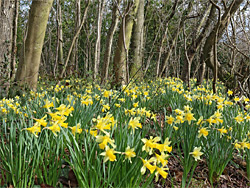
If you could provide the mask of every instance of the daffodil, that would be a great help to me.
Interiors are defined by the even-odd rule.
[[[161,155],[159,155],[156,153],[155,152],[156,162],[157,164],[161,163],[163,165],[161,166],[166,166],[168,164],[168,160],[166,159],[170,156],[169,155],[164,153],[165,152],[161,152]]]
[[[103,93],[103,95],[105,98],[109,98],[107,97],[111,96],[112,92],[110,91],[105,90]]]
[[[142,146],[142,151],[146,151],[147,152],[151,155],[153,153],[153,149],[156,147],[156,143],[160,141],[161,139],[162,138],[158,137],[153,138],[151,135],[150,138],[151,139],[147,139],[145,138],[141,139],[144,144],[143,148]]]
[[[233,94],[233,91],[230,90],[229,89],[227,93],[229,97],[230,96]]]
[[[172,150],[172,146],[168,146],[171,144],[171,141],[169,141],[169,138],[166,138],[163,144],[155,143],[155,148],[156,148],[161,152],[165,152],[166,151],[170,153]]]
[[[136,153],[134,152],[134,148],[130,148],[130,146],[127,146],[127,147],[124,153],[125,155],[125,159],[128,159],[130,163],[132,163],[131,158],[136,156]]]
[[[133,105],[134,108],[138,107],[139,102],[135,103]]]
[[[181,115],[177,115],[176,118],[175,123],[177,124],[185,122],[184,121],[184,117]]]
[[[152,165],[149,163],[156,161],[154,160],[156,159],[152,158],[148,160],[145,159],[145,160],[141,158],[141,159],[143,163],[143,167],[141,169],[141,173],[142,175],[145,174],[146,170],[146,168],[149,169],[150,173],[152,174],[156,169],[156,165]]]
[[[228,132],[226,128],[225,130],[223,126],[221,129],[217,129],[220,133],[220,138],[223,134],[224,136],[224,132],[226,134]]]
[[[54,122],[56,123],[53,123],[53,125],[49,127],[45,127],[44,129],[48,129],[51,130],[54,135],[57,136],[57,134],[55,133],[60,132],[60,125],[59,127],[58,122]]]
[[[212,125],[212,124],[214,120],[212,116],[211,115],[209,119],[206,119],[206,121],[210,124],[208,125]]]
[[[250,143],[246,142],[246,139],[243,140],[243,141],[238,144],[240,144],[242,149],[246,148],[249,149],[250,149]]]
[[[175,120],[175,118],[170,115],[171,116],[166,116],[166,122],[170,125],[172,125]]]
[[[240,98],[239,97],[235,97],[234,100],[236,102],[240,101]]]
[[[57,108],[55,108],[59,111],[55,113],[58,114],[62,116],[65,116],[63,115],[68,116],[69,116],[74,109],[73,107],[67,106],[63,104],[62,104]]]
[[[39,125],[43,125],[41,126],[46,127],[47,123],[46,120],[43,120],[48,116],[46,115],[40,119],[33,118],[35,121],[39,123]]]
[[[158,167],[156,167],[156,171],[155,175],[156,177],[155,181],[157,182],[159,178],[159,173],[165,180],[168,174],[166,171],[167,170],[169,170],[169,168],[160,167],[162,168]]]
[[[200,160],[200,156],[204,153],[200,151],[201,149],[201,147],[195,147],[192,153],[191,151],[190,154],[192,154],[193,158],[194,156],[195,161]]]
[[[201,128],[199,131],[198,139],[199,138],[202,136],[205,138],[207,137],[208,133],[208,132],[207,128]]]
[[[103,105],[102,112],[105,112],[106,110],[110,110],[110,106],[108,105]]]
[[[115,102],[115,106],[118,108],[122,107],[121,106],[120,104],[116,103]]]
[[[200,126],[206,121],[203,120],[203,116],[201,116],[198,120],[196,124]]]
[[[239,150],[240,148],[241,150],[241,145],[239,143],[235,142],[234,145],[235,149]]]
[[[135,129],[140,128],[142,128],[142,126],[140,122],[139,123],[140,117],[135,117],[137,118],[131,118],[128,124],[128,128],[132,128],[132,132],[134,133]]]
[[[235,119],[237,123],[240,123],[244,121],[244,118],[241,112],[237,117],[233,118]]]
[[[53,102],[50,102],[47,98],[45,101],[45,105],[41,108],[45,108],[49,109],[50,107],[54,107],[54,106]]]
[[[196,120],[193,116],[194,114],[188,111],[189,112],[186,112],[184,116],[184,120],[188,121],[189,126],[190,125],[192,120]]]
[[[99,130],[105,133],[105,134],[109,134],[104,130],[110,130],[111,129],[111,125],[112,125],[110,121],[108,119],[100,118],[101,119],[97,119],[97,123],[95,127],[94,128]]]
[[[97,136],[98,132],[98,130],[93,130],[93,128],[91,128],[90,131],[87,129],[84,130],[88,133],[89,131],[91,135],[95,137]]]
[[[116,153],[120,153],[116,151],[112,148],[109,148],[109,146],[106,146],[105,149],[106,150],[99,155],[105,156],[104,157],[104,163],[108,161],[108,160],[111,161],[111,162],[116,160],[115,152]]]
[[[75,136],[76,133],[80,133],[78,134],[82,133],[82,128],[80,128],[80,124],[78,122],[77,126],[71,127],[69,128],[72,130],[72,134]]]
[[[115,147],[114,143],[115,141],[110,138],[109,134],[107,135],[103,135],[105,136],[99,135],[97,135],[96,138],[96,142],[101,144],[99,144],[100,149],[104,149],[107,145],[108,143],[112,145],[112,147]]]
[[[41,128],[39,124],[36,122],[34,126],[32,127],[22,129],[22,130],[26,130],[30,132],[36,136],[37,137],[39,136],[37,136],[40,131],[41,133]]]

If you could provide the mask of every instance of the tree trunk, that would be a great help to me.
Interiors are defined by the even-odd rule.
[[[118,10],[121,0],[118,0],[117,5],[115,2],[113,6],[112,17],[112,22],[107,35],[105,51],[104,58],[103,66],[102,71],[101,81],[103,85],[105,83],[108,77],[109,63],[110,65],[111,52],[112,48],[113,38],[115,31],[117,27],[118,21],[119,20],[118,13],[119,13]]]
[[[95,80],[97,76],[99,71],[100,59],[101,43],[101,31],[102,23],[103,13],[105,5],[105,0],[99,0],[98,7],[98,13],[97,30],[97,37],[95,45],[94,63],[93,79]]]
[[[141,81],[142,81],[143,77],[142,65],[143,57],[143,52],[144,24],[144,0],[140,0],[136,16],[136,22],[135,22],[133,27],[132,44],[133,53],[132,58],[132,62],[130,72],[130,77],[136,80]]]
[[[119,34],[117,47],[115,53],[114,62],[115,80],[115,84],[118,86],[127,84],[129,79],[128,76],[128,66],[127,62],[128,58],[128,48],[129,50],[131,36],[134,22],[133,17],[136,15],[139,3],[139,0],[135,0],[131,8],[131,3],[129,3],[124,15],[123,16],[123,20],[121,25],[120,28]]]
[[[70,75],[74,73],[74,71],[77,71],[78,69],[78,41],[79,37],[78,35],[76,36],[76,34],[78,31],[80,27],[81,23],[81,0],[76,0],[75,3],[75,29],[74,33],[76,37],[75,40],[75,43],[72,48],[72,52],[70,58],[70,65],[68,70],[68,74]]]
[[[217,92],[216,86],[217,78],[218,71],[217,70],[217,66],[218,62],[217,57],[217,41],[219,28],[221,20],[221,10],[219,6],[211,0],[209,1],[215,6],[218,11],[218,18],[217,23],[215,29],[215,35],[213,47],[213,54],[214,68],[213,72],[214,76],[213,83],[213,93],[216,94]]]
[[[32,1],[32,4],[30,10],[28,24],[28,29],[27,38],[24,42],[22,53],[23,53],[20,59],[15,80],[17,81],[19,86],[23,86],[27,83],[28,88],[36,90],[40,62],[45,33],[48,19],[53,0],[45,0],[41,1]]]
[[[6,95],[9,86],[10,76],[11,60],[12,55],[13,51],[13,40],[13,31],[14,27],[13,24],[15,9],[19,8],[15,6],[15,1],[11,0],[2,0],[4,1],[0,1],[0,71],[1,69],[0,76],[0,97]]]
[[[10,74],[10,77],[11,81],[14,81],[15,75],[16,60],[17,44],[17,33],[18,21],[19,5],[19,0],[15,0],[15,8],[13,16],[14,17],[13,22],[13,33],[12,48],[11,59],[10,72],[11,70]]]
[[[63,37],[62,22],[62,18],[61,5],[61,1],[59,0],[57,0],[57,52],[56,62],[54,68],[54,76],[56,76],[56,71],[58,65],[59,74],[62,70],[64,65],[63,50]]]
[[[216,37],[216,24],[213,29],[207,38],[203,47],[203,52],[201,58],[201,62],[204,62],[207,66],[213,70],[214,68],[214,64],[213,51],[214,41]],[[222,36],[222,35],[229,23],[230,19],[230,18],[236,11],[240,6],[240,4],[245,0],[236,0],[232,2],[229,7],[227,7],[224,13],[221,18],[220,27],[219,25],[217,39],[219,40]],[[234,75],[232,75],[221,66],[220,65],[218,61],[218,77],[221,81],[225,82],[228,87],[230,88],[234,87],[233,82],[234,84]],[[199,79],[197,83],[197,85],[202,83],[202,79]]]

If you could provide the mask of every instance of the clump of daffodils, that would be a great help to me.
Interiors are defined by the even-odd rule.
[[[158,142],[162,141],[160,137],[153,137],[151,135],[149,139],[145,138],[141,139],[144,144],[143,148],[142,146],[142,151],[146,151],[149,155],[152,155],[154,152],[154,156],[147,160],[142,158],[141,159],[143,163],[143,165],[141,169],[141,173],[144,174],[146,171],[147,168],[149,170],[151,174],[155,172],[156,179],[155,179],[157,182],[160,174],[165,180],[168,174],[166,171],[170,169],[167,168],[168,161],[169,160],[167,160],[169,156],[167,153],[172,151],[172,146],[170,146],[171,142],[170,142],[168,137],[165,140],[162,144]],[[156,150],[160,151],[160,155],[155,152]]]

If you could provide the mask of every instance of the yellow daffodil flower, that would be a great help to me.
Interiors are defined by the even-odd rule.
[[[128,124],[128,128],[132,128],[132,132],[134,133],[135,129],[140,128],[142,128],[142,126],[140,122],[139,123],[140,117],[135,117],[137,118],[131,118]]]
[[[155,181],[158,182],[159,177],[159,173],[165,180],[168,174],[165,170],[170,170],[168,168],[160,167],[162,168],[156,167],[156,171],[155,175],[156,177]]]
[[[136,156],[136,153],[134,152],[134,148],[130,148],[130,146],[127,146],[127,147],[124,153],[125,155],[125,160],[128,159],[130,163],[132,163],[131,158]]]
[[[184,116],[184,120],[188,121],[189,126],[190,125],[192,120],[196,121],[194,120],[196,120],[193,116],[194,114],[188,111],[189,112],[186,112]]]
[[[200,156],[204,153],[199,151],[202,149],[200,148],[202,147],[195,147],[192,153],[191,151],[190,154],[192,154],[192,155],[195,159],[195,161],[200,160]]]
[[[175,118],[170,115],[171,116],[166,116],[166,122],[170,125],[172,125],[175,120]]]
[[[78,134],[82,133],[82,128],[80,128],[80,124],[78,122],[77,126],[72,127],[68,127],[72,130],[72,134],[75,136],[76,133],[80,133]]]
[[[226,128],[225,130],[223,126],[221,129],[217,129],[220,133],[220,138],[223,134],[224,136],[224,132],[226,134],[228,132]]]
[[[57,136],[57,134],[55,133],[60,132],[60,125],[59,127],[58,122],[55,122],[52,126],[43,128],[46,129],[47,129],[51,130],[54,135]]]
[[[45,108],[49,109],[50,107],[54,107],[54,106],[53,102],[50,102],[47,98],[45,101],[45,105],[41,108]]]
[[[199,131],[198,139],[199,138],[202,136],[205,138],[207,137],[208,133],[208,132],[207,128],[201,128]]]
[[[149,169],[149,170],[151,174],[156,170],[156,166],[154,165],[149,164],[154,161],[156,160],[152,158],[148,160],[145,160],[141,158],[141,159],[143,163],[143,167],[141,169],[141,173],[142,175],[145,174],[146,170],[146,168]]]
[[[22,129],[22,130],[26,130],[30,132],[36,136],[37,137],[39,136],[37,136],[40,131],[41,133],[41,128],[39,124],[36,122],[34,126],[32,127]]]
[[[116,153],[120,153],[111,148],[108,147],[110,146],[106,146],[105,151],[106,152],[102,152],[100,155],[104,156],[104,163],[108,161],[108,160],[111,161],[111,162],[116,160],[115,152]]]
[[[35,121],[39,123],[39,125],[43,125],[41,126],[46,127],[47,123],[46,120],[43,120],[48,116],[46,115],[40,119],[33,118]]]
[[[101,144],[99,144],[100,149],[104,149],[107,145],[108,143],[112,145],[112,147],[115,147],[114,143],[115,141],[111,139],[109,135],[103,135],[105,136],[99,135],[97,135],[96,138],[96,142]]]
[[[153,148],[157,147],[156,146],[156,143],[160,141],[161,139],[162,138],[158,137],[153,138],[151,135],[149,140],[145,138],[141,139],[144,144],[143,148],[142,146],[142,151],[145,151],[148,152],[151,156],[153,152]]]

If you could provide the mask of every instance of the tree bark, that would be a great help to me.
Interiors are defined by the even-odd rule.
[[[98,7],[98,13],[97,30],[97,37],[95,45],[94,63],[93,79],[95,80],[97,76],[99,71],[100,59],[101,43],[101,33],[102,23],[103,13],[105,5],[105,0],[99,0]]]
[[[77,71],[78,69],[78,41],[79,37],[78,35],[76,36],[76,32],[77,33],[81,25],[81,0],[76,0],[75,3],[75,35],[76,37],[75,40],[74,44],[72,48],[72,52],[70,58],[70,66],[68,70],[69,70],[68,74],[70,75],[74,73],[74,71]]]
[[[41,1],[32,1],[32,4],[30,10],[28,24],[28,29],[27,38],[24,42],[22,53],[23,53],[20,59],[15,80],[17,81],[19,86],[23,86],[26,84],[28,88],[36,90],[40,62],[45,33],[48,19],[53,0],[45,0]]]
[[[111,53],[113,40],[113,37],[118,24],[119,17],[118,16],[118,10],[121,0],[118,0],[117,4],[115,3],[114,2],[112,13],[112,22],[107,35],[107,38],[105,50],[104,59],[102,71],[101,82],[103,84],[105,83],[108,77],[109,64],[110,64]]]
[[[14,81],[15,75],[16,60],[17,46],[17,33],[18,21],[19,5],[19,0],[15,0],[15,8],[13,16],[14,17],[13,22],[13,34],[12,47],[11,60],[10,77],[11,81]]]
[[[140,0],[136,16],[136,22],[134,23],[132,37],[132,47],[133,51],[131,67],[130,72],[130,77],[136,80],[141,81],[142,81],[143,77],[142,64],[143,58],[143,54],[144,28],[144,0]]]
[[[54,76],[56,77],[57,72],[56,70],[58,65],[58,69],[60,73],[61,72],[63,68],[64,64],[63,51],[63,38],[62,21],[62,16],[61,5],[61,1],[59,0],[57,0],[57,49],[56,62],[54,68]]]
[[[136,15],[139,3],[139,0],[135,0],[133,4],[132,5],[132,9],[130,12],[131,7],[131,3],[128,3],[128,6],[124,15],[123,18],[122,25],[121,23],[119,34],[117,47],[115,53],[114,62],[115,80],[115,84],[118,86],[127,84],[129,79],[128,76],[128,68],[127,64],[128,48],[129,50],[131,36],[134,22],[133,17]]]
[[[9,85],[11,68],[13,48],[13,33],[14,25],[13,25],[15,9],[17,9],[17,7],[15,7],[15,1],[11,0],[2,0],[4,1],[0,1],[0,71],[1,69],[0,76],[0,97],[2,96],[6,96]]]
[[[218,62],[217,57],[217,49],[218,33],[221,20],[221,10],[219,6],[211,0],[209,1],[215,6],[218,11],[218,18],[217,23],[215,29],[215,35],[213,47],[213,54],[214,60],[213,58],[214,64],[214,68],[213,72],[214,76],[213,83],[213,93],[216,94],[217,92],[216,86],[217,78],[218,71],[217,70],[217,66]]]

